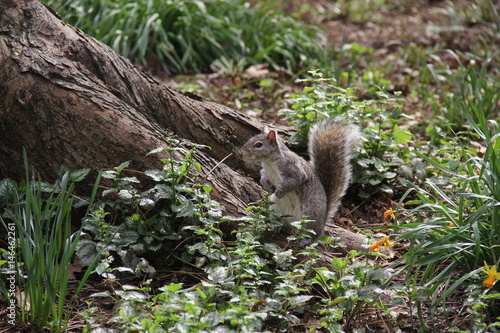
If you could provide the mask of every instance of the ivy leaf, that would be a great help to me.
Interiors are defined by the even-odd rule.
[[[78,243],[76,251],[76,255],[78,259],[78,264],[81,266],[89,266],[94,259],[98,254],[97,247],[96,249],[96,245],[93,241],[86,239],[81,239]]]
[[[373,299],[377,296],[383,293],[383,289],[375,285],[368,285],[359,289],[358,293],[360,301],[361,300],[369,299]]]
[[[173,212],[174,211],[177,215],[177,217],[188,217],[193,216],[194,212],[194,207],[191,202],[187,202],[180,205],[172,205],[171,207]]]
[[[123,189],[118,192],[118,194],[119,198],[125,200],[129,200],[133,198],[133,195],[127,190]]]
[[[144,294],[140,292],[136,291],[127,291],[121,295],[121,298],[124,300],[144,301],[148,300],[147,299],[147,296]]]
[[[212,206],[208,208],[207,215],[215,219],[218,219],[222,217],[222,211],[221,207],[217,206]]]
[[[164,175],[163,174],[160,170],[154,169],[150,170],[146,170],[145,172],[145,175],[153,179],[153,180],[158,182],[163,180],[164,179]]]
[[[10,198],[14,195],[16,186],[15,182],[10,179],[7,178],[0,181],[0,206],[6,206],[6,205]]]
[[[165,184],[157,184],[154,188],[154,189],[156,192],[154,196],[154,200],[157,201],[160,199],[171,199],[174,193],[172,187]]]
[[[164,148],[160,148],[162,147],[151,150],[148,154],[147,152],[147,155],[158,153],[164,151]]]
[[[107,189],[102,192],[102,195],[103,197],[111,193],[113,193],[117,191],[117,189],[113,188],[109,189]]]
[[[130,250],[131,250],[137,253],[144,253],[145,251],[145,249],[144,244],[140,243],[130,244]]]
[[[120,244],[124,246],[130,245],[131,244],[137,242],[139,238],[139,234],[135,231],[131,230],[125,230],[125,231],[119,234],[120,238]]]
[[[275,253],[274,259],[278,265],[280,265],[291,259],[294,259],[293,254],[293,252],[290,248],[289,250],[280,252],[276,254]]]
[[[193,193],[193,188],[187,185],[178,185],[174,187],[176,191],[181,192],[189,193]],[[187,200],[186,198],[185,200]]]
[[[91,169],[82,169],[70,173],[69,175],[69,179],[73,182],[79,182],[85,178],[89,173]]]
[[[52,193],[56,192],[56,193],[60,191],[59,189],[53,188],[55,187],[51,185],[44,182],[41,182],[40,185],[40,190],[45,193]]]
[[[384,268],[380,269],[377,269],[372,271],[367,274],[367,278],[373,281],[381,280],[386,279],[390,277],[394,274],[394,269],[390,268]]]
[[[226,280],[228,276],[228,272],[226,267],[219,266],[217,267],[207,269],[208,276],[208,279],[215,283],[224,283]]]
[[[142,314],[137,303],[133,302],[118,302],[116,306],[116,312],[118,312],[121,318],[133,318],[137,317],[138,319],[141,314]],[[123,298],[126,293],[124,293],[120,296]]]
[[[295,296],[290,298],[290,303],[293,304],[297,304],[304,303],[310,300],[314,296],[302,295],[298,295],[300,296]]]
[[[133,275],[134,271],[131,268],[125,267],[118,267],[114,268],[114,269],[119,272],[123,272],[132,273]],[[137,287],[131,286],[132,287],[137,289]],[[123,286],[123,287],[125,291],[125,286]]]
[[[145,208],[146,209],[152,209],[150,208],[154,207],[155,203],[156,202],[151,199],[147,198],[144,198],[140,200],[139,204],[140,206]]]
[[[392,179],[396,177],[397,177],[397,173],[393,172],[384,172],[383,175],[384,178],[387,179]]]
[[[413,136],[410,131],[407,130],[396,130],[394,135],[394,139],[399,143],[401,144],[405,144],[409,142],[413,139]],[[395,127],[397,128],[397,124]]]
[[[117,172],[114,170],[105,170],[107,171],[103,171],[101,174],[102,177],[108,179],[115,179],[117,175]]]
[[[125,177],[121,179],[124,181],[134,183],[140,183],[140,181],[135,177]]]

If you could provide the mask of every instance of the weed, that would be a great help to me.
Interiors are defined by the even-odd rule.
[[[243,332],[261,331],[271,324],[281,330],[286,330],[300,323],[300,317],[305,311],[321,316],[335,308],[339,317],[322,320],[322,325],[330,329],[338,325],[346,325],[350,327],[359,315],[363,305],[378,306],[378,297],[382,289],[374,285],[385,279],[376,267],[365,263],[355,263],[355,259],[363,254],[353,252],[344,259],[336,260],[330,268],[319,268],[322,258],[317,242],[301,249],[283,249],[272,241],[273,234],[280,223],[268,200],[264,200],[249,207],[249,215],[238,219],[226,217],[220,221],[239,223],[239,227],[234,231],[235,241],[223,240],[221,232],[217,226],[218,220],[208,216],[188,228],[196,234],[195,243],[186,245],[187,251],[186,263],[194,261],[194,266],[204,272],[205,278],[198,283],[190,286],[172,282],[160,288],[156,295],[152,295],[148,282],[143,287],[123,286],[122,290],[97,294],[92,296],[111,296],[118,300],[113,321],[121,331],[130,332],[212,331]],[[90,328],[96,328],[96,324],[88,314],[84,314]],[[310,231],[303,228],[307,221],[302,221],[299,225],[306,236]],[[303,240],[300,231],[297,237],[290,237],[290,240]],[[360,291],[352,293],[354,287]]]
[[[459,155],[444,163],[427,156],[421,155],[433,167],[449,176],[442,182],[428,179],[425,188],[415,187],[420,205],[411,211],[409,215],[413,223],[395,227],[396,230],[405,232],[402,237],[411,241],[406,258],[408,272],[419,272],[420,279],[418,283],[422,288],[418,291],[417,303],[422,302],[422,295],[430,296],[430,306],[435,309],[454,293],[467,287],[472,288],[478,277],[478,273],[484,262],[495,265],[500,261],[500,234],[499,205],[500,195],[497,184],[500,176],[499,149],[500,135],[498,123],[492,120],[487,121],[482,110],[473,107],[472,113],[464,112],[475,134],[482,140],[486,149],[483,156],[473,148],[458,150]],[[497,296],[488,298],[488,309],[495,316],[499,316],[495,305]]]
[[[381,9],[385,4],[385,0],[359,0],[345,1],[341,1],[345,6],[345,11],[348,17],[353,21],[357,23],[365,23],[376,20],[376,15],[374,15],[377,11]]]
[[[357,100],[355,94],[356,88],[342,88],[336,85],[334,78],[323,78],[321,73],[312,71],[313,79],[301,80],[315,85],[305,87],[302,92],[290,96],[289,103],[293,106],[289,109],[283,109],[279,112],[298,129],[298,133],[292,137],[290,141],[305,140],[310,129],[314,123],[324,118],[339,116],[359,125],[370,124],[363,131],[365,141],[356,161],[359,168],[355,168],[353,183],[356,188],[357,195],[363,198],[367,198],[378,192],[393,194],[398,174],[403,177],[408,175],[404,170],[404,164],[416,157],[406,145],[413,137],[408,130],[400,128],[399,123],[405,116],[402,112],[404,100],[397,97],[392,97],[380,90],[372,90],[378,98],[367,100]]]
[[[222,207],[209,198],[211,186],[198,184],[196,178],[201,166],[193,159],[201,145],[184,144],[172,138],[168,138],[167,147],[153,150],[150,154],[167,154],[161,161],[164,166],[161,170],[154,169],[135,173],[144,175],[153,181],[149,188],[140,187],[140,180],[136,177],[125,176],[129,162],[124,163],[113,170],[103,172],[103,177],[114,181],[117,186],[103,190],[102,197],[114,196],[114,200],[100,203],[101,207],[96,209],[84,222],[84,227],[92,237],[83,241],[77,252],[83,263],[98,255],[107,258],[111,255],[119,260],[118,265],[131,268],[139,275],[150,275],[155,273],[155,269],[144,255],[150,253],[176,248],[179,241],[184,242],[191,237],[191,229],[201,232],[196,226],[202,223],[211,223],[211,231],[216,230],[217,219],[222,216]],[[101,272],[106,272],[114,258],[110,262],[101,264]],[[124,222],[114,225],[107,221],[117,219]]]
[[[3,227],[7,230],[12,231],[15,242],[13,259],[15,266],[8,269],[3,267],[4,273],[15,274],[17,278],[16,284],[19,288],[17,299],[20,314],[19,318],[21,322],[33,321],[39,327],[49,326],[57,332],[63,332],[67,326],[72,306],[97,261],[89,261],[89,269],[84,275],[70,299],[69,308],[67,302],[70,265],[72,261],[83,230],[72,231],[71,215],[75,200],[73,194],[75,183],[85,178],[90,170],[87,169],[73,172],[65,172],[60,180],[53,186],[36,180],[30,175],[26,151],[24,156],[26,175],[25,181],[15,192],[6,191],[13,195],[13,200],[11,207],[7,210],[6,219],[0,218]],[[0,290],[11,300],[13,295],[8,293],[2,280]],[[97,189],[98,179],[92,196],[90,200],[89,209],[92,204]]]
[[[497,78],[489,73],[488,64],[484,64],[480,69],[475,63],[466,67],[462,66],[455,71],[448,70],[443,72],[437,71],[435,67],[431,65],[427,66],[423,74],[424,81],[430,79],[427,77],[431,76],[438,87],[439,99],[437,99],[427,93],[422,94],[424,103],[431,102],[433,110],[437,116],[441,116],[445,118],[452,128],[459,130],[463,128],[466,121],[465,113],[474,114],[474,108],[483,110],[486,118],[494,119],[498,118],[497,109],[497,104],[500,99],[500,85]]]

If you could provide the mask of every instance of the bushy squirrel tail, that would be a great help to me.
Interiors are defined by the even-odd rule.
[[[341,119],[331,118],[322,121],[314,125],[309,134],[309,149],[310,161],[320,179],[326,193],[328,206],[327,221],[332,220],[340,205],[341,201],[349,185],[352,176],[351,153],[359,145],[362,136],[358,127]]]

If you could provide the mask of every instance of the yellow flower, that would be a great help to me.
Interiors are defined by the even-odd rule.
[[[453,222],[449,222],[449,227],[454,228],[458,226]],[[458,215],[457,217],[453,218],[458,221],[459,219]]]
[[[392,217],[390,218],[395,219],[395,214],[393,214],[397,211],[395,211],[391,208],[390,208],[384,212],[383,217],[385,218]]]
[[[480,270],[487,274],[489,274],[488,275],[487,279],[483,282],[483,285],[489,288],[493,288],[494,282],[498,279],[500,279],[500,275],[497,271],[496,265],[492,265],[491,267],[488,266],[486,262],[484,262],[485,268],[481,268]]]
[[[370,252],[379,250],[380,247],[385,246],[389,248],[390,249],[394,248],[393,247],[394,242],[391,242],[389,237],[385,236],[387,237],[383,237],[379,240],[373,243],[373,244],[369,249]]]

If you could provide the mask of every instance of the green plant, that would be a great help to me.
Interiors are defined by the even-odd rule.
[[[291,95],[289,101],[292,105],[290,109],[283,109],[279,112],[298,129],[298,133],[290,138],[291,142],[305,140],[310,129],[315,122],[328,117],[335,117],[340,116],[351,122],[361,125],[365,123],[371,124],[363,130],[365,141],[356,159],[357,166],[354,170],[353,182],[357,195],[362,198],[367,198],[378,192],[393,194],[394,188],[398,185],[397,176],[406,177],[409,172],[405,172],[404,165],[410,161],[418,165],[415,153],[406,145],[414,136],[406,129],[402,129],[399,125],[400,121],[406,117],[402,112],[403,100],[398,97],[392,97],[380,90],[375,93],[378,98],[367,100],[358,100],[355,95],[356,88],[342,88],[335,85],[335,80],[331,78],[326,78],[318,71],[312,71],[313,78],[299,81],[313,83],[313,86],[306,86],[302,92]]]
[[[64,20],[107,44],[120,54],[130,59],[136,60],[144,64],[154,58],[168,73],[178,73],[190,70],[205,71],[212,67],[234,73],[253,63],[267,63],[276,68],[284,68],[290,71],[312,64],[323,51],[318,42],[322,39],[317,28],[295,20],[290,16],[277,12],[270,6],[262,4],[257,8],[242,0],[230,1],[223,0],[197,1],[173,0],[175,1],[143,0],[132,2],[121,0],[64,1],[48,0],[48,4],[58,11]]]
[[[480,0],[459,6],[454,5],[451,1],[448,1],[443,11],[453,22],[455,26],[465,25],[466,26],[470,26],[483,23],[491,22],[498,26],[498,4],[495,5],[494,1],[490,0]]]
[[[100,273],[107,273],[113,261],[118,260],[115,264],[131,268],[139,275],[145,274],[150,275],[155,273],[155,267],[159,263],[170,264],[164,261],[167,257],[160,258],[152,254],[162,249],[168,252],[182,243],[189,245],[192,238],[191,230],[202,223],[213,223],[211,227],[214,231],[222,213],[222,207],[210,198],[211,187],[207,185],[200,185],[197,180],[201,165],[195,161],[194,156],[202,146],[193,144],[184,144],[172,138],[167,138],[167,147],[153,150],[148,154],[162,154],[161,162],[165,166],[160,170],[154,169],[141,172],[128,170],[128,161],[110,171],[103,172],[103,177],[112,180],[116,185],[103,191],[102,196],[114,198],[109,201],[101,201],[100,206],[84,222],[84,227],[91,237],[82,241],[77,253],[82,261],[86,262],[98,255],[107,258],[111,255],[111,259],[100,264]],[[148,177],[148,187],[141,186],[141,182],[137,177],[124,175],[131,172]],[[150,264],[151,259],[157,260],[154,265]],[[183,253],[183,259],[189,258]],[[117,219],[118,223],[111,223]],[[178,251],[183,251],[182,246]]]
[[[377,16],[373,14],[382,8],[385,4],[385,0],[354,0],[350,1],[341,1],[345,3],[345,10],[350,19],[358,23],[365,23],[369,21],[373,21]]]
[[[323,298],[319,313],[322,315],[320,320],[321,326],[327,329],[331,332],[341,332],[348,331],[354,327],[356,322],[363,321],[363,308],[370,306],[379,306],[384,308],[379,298],[384,291],[383,284],[395,271],[391,268],[381,268],[370,264],[368,255],[364,262],[356,262],[355,258],[365,254],[355,251],[350,251],[345,258],[333,258],[331,262],[331,269],[324,267],[315,269],[316,273],[313,282],[322,292],[326,294]]]
[[[435,309],[457,292],[467,287],[471,288],[479,278],[479,270],[485,261],[488,265],[497,265],[500,261],[500,192],[497,184],[500,179],[500,131],[497,121],[487,120],[482,110],[472,107],[472,112],[464,112],[471,127],[486,149],[483,154],[472,148],[459,150],[457,155],[445,162],[421,155],[432,167],[448,176],[427,180],[424,188],[416,186],[408,191],[414,191],[419,199],[406,204],[420,204],[407,215],[412,223],[393,227],[404,234],[400,238],[410,240],[409,252],[405,255],[406,270],[413,275],[418,272],[419,280],[413,283],[421,286],[416,302],[421,305],[424,301],[424,297],[430,297],[429,307]],[[498,316],[497,297],[490,297],[487,309],[494,316]]]
[[[89,263],[89,268],[82,278],[76,290],[69,299],[69,309],[67,295],[70,265],[82,233],[81,228],[74,233],[71,219],[72,209],[75,204],[74,189],[74,183],[80,181],[87,176],[90,170],[86,169],[73,172],[64,172],[61,179],[52,186],[34,178],[30,175],[26,151],[24,154],[26,177],[24,183],[17,189],[13,196],[14,200],[6,214],[6,219],[0,218],[4,228],[15,235],[15,245],[12,249],[14,265],[14,270],[3,271],[7,274],[15,274],[19,293],[17,299],[21,322],[33,321],[40,327],[49,326],[57,332],[63,332],[67,326],[72,306],[93,268],[95,261]],[[97,189],[98,177],[92,196],[87,204],[91,207]],[[1,290],[9,298],[14,297],[14,293],[9,293],[3,284]]]
[[[358,79],[365,68],[367,68],[370,58],[375,49],[361,45],[358,43],[354,42],[352,43],[343,44],[341,48],[337,49],[332,55],[327,57],[332,59],[332,63],[327,66],[323,66],[332,71],[332,76],[341,87],[348,87],[358,83]]]
[[[448,70],[438,70],[432,65],[427,65],[423,73],[423,81],[429,82],[422,89],[422,94],[424,103],[430,103],[435,114],[446,119],[450,129],[461,130],[464,126],[466,122],[466,113],[472,115],[475,113],[473,108],[478,108],[482,110],[486,118],[491,119],[498,119],[497,104],[500,99],[500,85],[496,76],[491,74],[489,70],[490,63],[485,63],[480,68],[474,64],[467,66],[461,66],[456,70],[452,71]],[[428,92],[431,78],[437,86],[438,98]]]
[[[205,331],[252,332],[265,330],[270,324],[280,330],[288,330],[300,323],[300,318],[306,311],[320,317],[335,307],[340,314],[349,315],[351,319],[344,321],[341,317],[325,319],[323,326],[331,330],[336,325],[349,328],[360,314],[364,304],[383,307],[378,297],[382,289],[382,283],[390,269],[380,270],[367,262],[360,264],[354,261],[362,254],[353,252],[345,259],[340,259],[329,268],[319,268],[324,259],[316,242],[304,248],[282,248],[274,242],[274,235],[281,226],[275,212],[269,208],[271,203],[266,199],[249,207],[249,215],[241,218],[225,217],[219,220],[207,216],[198,223],[187,227],[194,235],[193,241],[182,255],[185,264],[191,264],[193,271],[190,275],[204,277],[199,281],[187,285],[172,281],[162,287],[153,296],[148,283],[140,287],[128,286],[92,296],[114,297],[117,301],[113,323],[123,332],[172,332],[176,331],[193,332]],[[240,223],[234,234],[235,240],[225,240],[218,225],[222,222]],[[307,221],[302,221],[299,226],[306,235],[309,231],[303,228]],[[89,327],[96,328],[95,322],[87,317]],[[300,233],[289,240],[298,241],[303,239]],[[360,287],[359,292],[353,294],[353,287]],[[343,289],[338,289],[337,282],[343,284]]]

